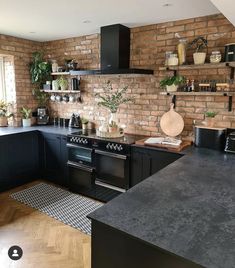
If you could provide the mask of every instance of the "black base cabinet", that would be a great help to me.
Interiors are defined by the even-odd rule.
[[[176,153],[162,151],[160,150],[149,148],[140,147],[136,146],[132,146],[131,151],[131,179],[130,186],[132,187],[150,176],[178,159],[184,155]]]
[[[36,132],[28,132],[26,133],[14,134],[6,136],[0,137],[0,191],[4,191],[9,189],[29,182],[40,178],[39,170],[38,141],[38,136]]]
[[[135,238],[127,234],[95,220],[92,220],[92,268],[126,268],[124,267],[133,268],[202,268],[202,266],[195,264],[190,261],[184,259],[168,252],[160,249],[141,240]]]
[[[41,161],[40,161],[42,173],[43,178],[48,180],[52,182],[66,187],[68,186],[67,165],[67,152],[66,143],[67,141],[66,136],[56,134],[46,133],[41,133],[40,138],[40,157]]]

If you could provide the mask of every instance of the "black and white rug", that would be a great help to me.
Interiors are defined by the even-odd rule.
[[[54,186],[44,183],[39,183],[39,184],[24,190],[14,193],[10,195],[12,198],[36,209],[70,226],[80,230],[85,233],[91,235],[91,222],[86,216],[104,204],[82,196],[78,194],[74,194],[70,192]]]

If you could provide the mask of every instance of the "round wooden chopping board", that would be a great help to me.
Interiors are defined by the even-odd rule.
[[[174,137],[178,136],[182,132],[184,127],[184,123],[183,119],[181,115],[174,111],[174,105],[175,104],[171,103],[170,108],[170,110],[164,114],[163,115],[161,118],[160,122],[160,126],[162,130],[167,136]]]

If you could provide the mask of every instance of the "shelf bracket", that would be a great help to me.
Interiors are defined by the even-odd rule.
[[[230,94],[228,104],[228,111],[231,112],[232,110],[232,102],[233,98]]]
[[[176,95],[173,95],[172,98],[172,102],[174,105],[173,109],[174,108],[176,108]]]
[[[230,68],[230,80],[233,81],[234,79],[235,67],[230,65],[227,61],[226,66]]]

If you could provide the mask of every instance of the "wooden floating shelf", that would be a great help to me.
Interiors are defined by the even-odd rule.
[[[235,68],[235,62],[223,62],[219,63],[207,63],[198,65],[192,64],[187,65],[169,66],[165,66],[159,67],[159,70],[165,71],[169,70],[170,71],[184,70],[193,69],[208,69],[219,68],[223,68],[228,67]]]
[[[70,72],[53,72],[55,73],[51,73],[51,75],[59,75],[57,76],[62,75],[70,75]]]
[[[41,89],[42,92],[51,93],[51,94],[58,93],[67,93],[80,94],[81,93],[80,90],[45,90]]]
[[[210,95],[219,96],[234,96],[235,94],[235,92],[228,92],[230,91],[226,92],[182,92],[178,91],[174,92],[167,92],[163,91],[165,92],[160,92],[160,95],[166,95],[171,96],[169,95],[184,96],[212,96]]]

